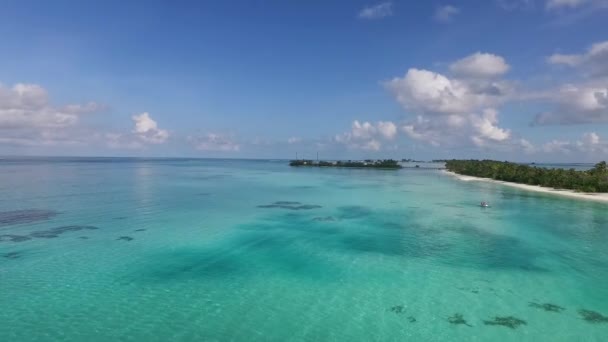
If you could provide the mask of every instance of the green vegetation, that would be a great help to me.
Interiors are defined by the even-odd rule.
[[[557,189],[568,189],[583,192],[608,192],[608,165],[603,161],[595,165],[592,169],[585,171],[577,171],[573,169],[549,169],[508,162],[504,162],[488,160],[450,160],[446,162],[446,169],[459,174],[525,184],[556,188]]]
[[[384,160],[347,161],[338,161],[334,162],[324,161],[300,160],[294,160],[290,161],[289,165],[291,166],[326,167],[334,167],[357,168],[367,168],[390,169],[399,169],[403,167],[397,161],[390,159],[386,159]]]

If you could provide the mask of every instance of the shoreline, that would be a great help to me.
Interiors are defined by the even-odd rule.
[[[581,193],[569,190],[549,188],[540,186],[501,181],[488,178],[474,177],[476,176],[461,175],[447,170],[443,170],[444,173],[463,181],[478,181],[492,183],[507,186],[524,190],[542,193],[555,195],[577,199],[608,203],[608,193]]]

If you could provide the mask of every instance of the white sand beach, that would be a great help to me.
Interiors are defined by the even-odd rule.
[[[494,183],[525,190],[538,192],[562,196],[579,199],[596,201],[601,202],[608,203],[608,193],[581,193],[570,190],[556,189],[539,186],[516,183],[495,180],[488,178],[484,178],[462,175],[449,171],[443,170],[445,173],[463,181],[478,181]]]

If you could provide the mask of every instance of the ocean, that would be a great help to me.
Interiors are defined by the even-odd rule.
[[[325,168],[290,168],[287,161],[184,159],[88,158],[7,158],[0,161],[0,341],[496,341],[605,341],[608,334],[608,205],[541,194],[483,182],[463,182],[432,169],[372,170]],[[479,208],[480,201],[488,201],[492,208]]]

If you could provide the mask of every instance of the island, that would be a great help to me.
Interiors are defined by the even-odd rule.
[[[604,161],[598,163],[591,169],[583,171],[578,171],[574,169],[546,168],[523,164],[490,160],[449,160],[444,164],[447,170],[456,174],[475,177],[493,179],[493,180],[551,188],[572,190],[576,192],[593,193],[608,193],[608,164]]]
[[[295,167],[328,167],[351,168],[364,168],[387,169],[401,169],[402,167],[398,161],[390,159],[378,160],[351,161],[352,160],[344,161],[323,161],[303,160],[291,160],[289,165]]]

